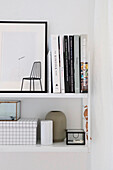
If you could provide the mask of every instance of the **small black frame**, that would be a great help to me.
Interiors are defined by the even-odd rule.
[[[0,93],[47,93],[47,21],[0,21],[0,24],[41,24],[45,25],[45,90],[41,91],[26,91],[28,90],[24,91],[25,90],[21,91],[22,90],[18,91],[14,91],[16,90],[12,91],[14,90],[8,91],[4,90],[0,90]]]
[[[78,129],[77,130],[75,129],[74,131],[73,129],[68,129],[66,130],[66,143],[67,145],[85,145],[85,132],[83,130],[77,131]],[[69,139],[68,139],[68,134],[82,134],[83,135],[83,141],[84,141],[83,143],[73,143],[73,142],[72,143],[68,143],[69,142]],[[68,130],[70,130],[69,132]],[[71,130],[72,130],[72,131]]]

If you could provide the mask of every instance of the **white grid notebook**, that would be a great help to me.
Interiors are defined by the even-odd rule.
[[[38,119],[32,119],[26,118],[28,119],[22,118],[17,121],[0,121],[0,145],[35,145],[37,142],[37,129]]]

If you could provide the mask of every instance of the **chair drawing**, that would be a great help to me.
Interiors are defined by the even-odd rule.
[[[40,82],[40,87],[42,92],[42,89],[41,76],[41,62],[34,62],[32,67],[31,72],[29,77],[25,77],[22,79],[21,90],[22,91],[23,90],[24,80],[26,80],[30,81],[30,92],[32,88],[32,81],[33,83],[33,91],[35,91],[35,81],[39,80]]]

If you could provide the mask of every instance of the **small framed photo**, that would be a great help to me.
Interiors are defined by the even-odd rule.
[[[47,22],[39,21],[41,22],[25,21],[0,21],[0,94],[1,92],[5,92],[28,93],[47,92],[47,70],[46,72],[47,66],[47,60],[46,62],[47,54]]]
[[[83,129],[67,129],[66,132],[66,144],[69,145],[85,145],[85,133]]]

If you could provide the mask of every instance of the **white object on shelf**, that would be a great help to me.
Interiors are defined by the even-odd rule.
[[[53,121],[51,120],[42,120],[41,123],[41,145],[52,145],[53,143]]]

